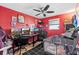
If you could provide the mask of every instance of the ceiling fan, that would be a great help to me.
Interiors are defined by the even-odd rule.
[[[46,13],[54,13],[54,11],[48,11],[48,8],[51,6],[47,5],[44,7],[42,7],[38,9],[32,9],[35,11],[40,12],[34,16],[37,16],[41,14],[45,17],[46,17]]]

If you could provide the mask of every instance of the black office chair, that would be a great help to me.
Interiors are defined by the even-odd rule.
[[[39,40],[42,41],[43,41],[43,39],[47,38],[47,32],[45,30],[41,29],[40,28],[38,34],[39,32]]]

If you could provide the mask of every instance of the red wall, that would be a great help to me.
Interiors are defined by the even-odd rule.
[[[7,33],[10,33],[10,29],[11,29],[11,19],[12,19],[12,16],[17,16],[18,17],[18,15],[23,15],[25,19],[25,23],[21,24],[21,23],[18,23],[16,24],[17,27],[23,26],[21,26],[26,24],[37,24],[37,22],[35,21],[38,20],[37,18],[25,14],[20,12],[18,12],[7,8],[2,6],[0,6],[0,26],[3,27],[4,30],[6,30]],[[36,20],[35,20],[36,19]]]
[[[35,19],[39,20],[37,18],[27,15],[23,13],[12,10],[4,7],[0,6],[0,26],[4,27],[2,28],[5,29],[7,33],[10,33],[11,25],[11,17],[14,16],[23,15],[25,18],[25,23],[23,24],[17,23],[17,27],[19,27],[26,24],[35,24],[33,23],[37,24],[36,20]],[[48,36],[59,34],[64,33],[65,32],[64,25],[64,19],[71,19],[74,14],[75,13],[65,13],[67,14],[58,15],[49,17],[42,19],[44,23],[44,27],[45,27],[46,24],[48,24],[48,20],[58,18],[60,19],[60,29],[58,30],[49,30],[49,27],[44,28],[47,32],[48,32]]]
[[[48,36],[57,35],[57,34],[61,34],[65,32],[64,21],[65,19],[69,19],[67,20],[72,19],[72,15],[73,17],[74,13],[65,13],[67,14],[58,15],[49,17],[42,19],[44,23],[44,27],[46,28],[43,28],[48,32]],[[46,25],[47,23],[48,25],[48,20],[55,19],[55,18],[59,18],[60,20],[60,29],[58,30],[49,30],[49,24],[48,27],[45,27]]]

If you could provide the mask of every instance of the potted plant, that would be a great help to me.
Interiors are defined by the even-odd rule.
[[[38,24],[45,24],[41,21],[39,21]]]

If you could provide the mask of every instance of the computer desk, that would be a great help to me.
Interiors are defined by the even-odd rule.
[[[39,33],[35,33],[37,34],[33,34],[25,35],[27,34],[22,34],[21,37],[16,39],[17,38],[13,38],[13,55],[15,53],[14,49],[15,47],[14,40],[17,40],[21,38],[22,39],[26,39],[26,41],[29,45],[28,40],[31,38],[33,38],[32,45],[33,43],[33,48],[35,43],[38,39],[39,41]],[[38,37],[37,40],[34,40],[36,36]]]

